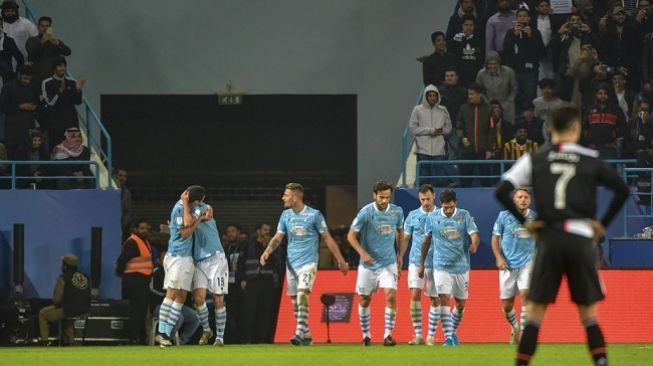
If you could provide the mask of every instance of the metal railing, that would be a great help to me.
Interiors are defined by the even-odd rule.
[[[414,142],[414,137],[410,133],[410,121],[408,121],[402,135],[401,158],[402,164],[401,169],[402,173],[401,184],[402,187],[406,187],[407,160]],[[422,88],[419,93],[417,97],[416,105],[421,104],[423,100],[424,88]]]
[[[95,173],[99,183],[101,176],[106,175],[105,183],[100,185],[104,188],[116,188],[115,184],[112,178],[113,161],[112,160],[112,144],[111,137],[89,102],[84,95],[82,98],[82,104],[76,107],[80,121],[80,125],[86,134],[88,147],[93,154],[91,158],[96,159],[98,165]],[[25,17],[35,24],[38,24],[38,17],[28,4],[27,0],[21,0],[25,14]],[[72,74],[68,71],[68,76],[72,78]]]
[[[91,170],[97,171],[100,165],[95,161],[67,161],[0,161],[0,166],[9,166],[8,170],[10,174],[7,176],[0,175],[0,182],[8,180],[11,182],[9,189],[17,189],[16,185],[17,181],[31,181],[39,179],[45,181],[50,180],[54,181],[62,179],[94,180],[95,188],[99,188],[99,180],[95,175],[87,176],[76,176],[54,175],[45,175],[41,176],[27,175],[17,175],[16,167],[20,165],[35,165],[50,166],[73,165],[88,165]]]

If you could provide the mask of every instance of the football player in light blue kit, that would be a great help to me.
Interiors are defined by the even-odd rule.
[[[209,324],[209,313],[206,304],[207,289],[212,295],[215,315],[216,335],[214,346],[224,346],[224,333],[227,314],[224,300],[224,296],[228,291],[228,265],[216,223],[213,217],[213,211],[210,205],[202,203],[196,208],[203,213],[201,221],[194,233],[193,257],[195,265],[195,271],[193,277],[193,295],[197,313],[204,332],[198,344],[202,345],[207,344],[213,334]]]
[[[379,181],[373,187],[373,202],[361,208],[353,222],[347,236],[349,243],[360,254],[360,262],[357,277],[356,290],[360,297],[359,302],[359,316],[361,329],[363,333],[363,343],[366,347],[371,345],[370,319],[370,309],[371,295],[379,287],[383,289],[386,301],[385,318],[384,346],[393,346],[397,343],[392,337],[392,333],[396,319],[396,296],[397,282],[406,249],[407,241],[403,240],[403,225],[404,217],[402,208],[389,202],[393,191],[393,186],[387,182]],[[395,242],[399,247],[399,254],[395,249]]]
[[[494,225],[491,245],[499,271],[500,297],[504,314],[511,327],[510,344],[518,344],[521,329],[514,310],[514,297],[519,293],[522,300],[520,320],[526,319],[526,309],[525,302],[531,275],[531,260],[534,253],[535,239],[527,229],[523,227],[520,223],[509,211],[505,210],[500,212]],[[521,187],[514,190],[513,200],[520,213],[530,221],[535,221],[536,213],[529,209],[531,202],[531,196],[528,189]]]
[[[159,325],[158,330],[160,334],[156,336],[155,341],[162,347],[172,346],[171,337],[171,332],[174,326],[178,321],[188,293],[191,289],[194,271],[193,256],[193,234],[201,220],[203,213],[198,208],[204,199],[205,191],[203,187],[195,185],[186,189],[181,195],[180,199],[175,205],[171,213],[169,229],[170,237],[168,248],[163,264],[165,270],[164,287],[166,291],[166,295],[161,305],[159,313]]]
[[[440,193],[441,207],[428,217],[421,257],[420,276],[424,275],[424,264],[432,242],[434,247],[433,263],[434,271],[433,278],[440,298],[441,308],[441,317],[445,338],[444,346],[457,346],[459,342],[455,332],[460,324],[468,294],[468,290],[470,263],[469,253],[475,253],[480,243],[478,230],[473,218],[467,210],[457,208],[457,202],[456,193],[451,190],[445,190]],[[455,300],[455,306],[452,313],[450,309],[450,299],[452,295]]]
[[[430,297],[429,322],[428,333],[426,341],[426,345],[433,345],[435,332],[440,315],[440,301],[433,280],[433,264],[432,260],[433,248],[430,249],[425,263],[425,276],[420,278],[418,272],[420,264],[421,251],[427,218],[436,208],[434,204],[435,196],[433,188],[430,184],[423,184],[418,191],[418,196],[421,206],[408,214],[404,224],[404,239],[408,243],[412,242],[409,254],[408,285],[411,297],[410,308],[410,314],[415,334],[415,338],[409,341],[409,345],[418,345],[425,344],[422,332],[422,320],[421,295],[422,289]]]
[[[322,214],[318,211],[304,204],[303,199],[304,189],[302,185],[297,183],[288,183],[285,188],[282,199],[286,208],[280,217],[276,234],[272,237],[260,258],[260,263],[264,266],[272,253],[280,244],[284,236],[288,236],[287,253],[287,269],[286,273],[287,285],[287,293],[291,299],[297,323],[295,335],[289,341],[294,345],[312,345],[312,338],[308,321],[309,315],[309,295],[316,279],[320,238],[322,238],[337,260],[340,271],[345,275],[348,270],[348,265],[341,254],[337,244],[330,234]]]

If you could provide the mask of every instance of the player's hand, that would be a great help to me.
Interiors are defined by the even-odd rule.
[[[400,278],[403,265],[403,259],[399,257],[397,257],[397,262],[398,274],[397,278],[399,279]]]
[[[269,254],[266,252],[265,252],[261,255],[260,260],[260,264],[263,266],[265,266],[269,258]]]
[[[424,266],[420,265],[418,269],[418,274],[419,278],[424,278]]]
[[[545,223],[543,221],[539,220],[536,220],[532,221],[527,221],[524,225],[525,228],[533,235],[537,234],[537,232],[541,229],[545,227]]]
[[[184,206],[187,206],[189,202],[189,192],[190,191],[186,190],[180,196],[181,201]]]
[[[344,261],[338,262],[338,267],[340,271],[343,275],[346,275],[349,269],[349,265],[346,261],[342,260]]]
[[[469,252],[473,254],[477,252],[479,244],[473,245],[475,244],[470,244],[469,251]]]
[[[365,264],[371,265],[376,261],[366,252],[364,252],[361,256],[361,258]]]
[[[605,228],[600,221],[596,220],[588,220],[588,222],[591,226],[594,232],[593,241],[595,245],[599,243],[601,241],[605,234]]]
[[[507,270],[509,269],[507,264],[504,258],[500,258],[496,260],[496,265],[498,269],[504,271],[502,270]]]

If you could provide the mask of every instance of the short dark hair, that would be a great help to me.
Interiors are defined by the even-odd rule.
[[[445,68],[445,73],[448,72],[456,72],[457,75],[457,71],[456,67],[452,66],[449,66]]]
[[[146,218],[142,217],[132,221],[131,226],[133,228],[138,228],[138,227],[141,223],[145,223],[149,225],[149,221]]]
[[[431,42],[434,43],[435,43],[436,38],[440,35],[444,37],[446,41],[446,37],[445,34],[441,31],[436,31],[431,34]]]
[[[455,191],[448,189],[444,189],[440,194],[440,202],[443,203],[454,201],[457,201],[457,199]]]
[[[52,18],[48,16],[43,16],[39,18],[37,24],[40,24],[41,21],[46,21],[50,23],[51,25],[52,23]]]
[[[555,80],[550,78],[544,78],[540,80],[538,84],[539,88],[542,89],[545,87],[549,87],[553,89],[555,88],[556,84]]]
[[[540,0],[536,2],[537,7],[538,6],[543,2],[545,2],[550,5],[550,0]]]
[[[230,227],[234,227],[236,230],[241,231],[242,231],[238,224],[232,223],[228,223],[226,226],[227,230]]]
[[[515,15],[517,15],[521,12],[526,12],[529,16],[531,15],[529,10],[528,9],[524,7],[521,7],[516,10]]]
[[[381,180],[376,182],[373,187],[373,191],[374,193],[378,193],[382,191],[390,190],[392,192],[394,188],[391,184],[385,181]]]
[[[461,25],[466,21],[470,20],[476,24],[476,18],[471,14],[464,14],[461,18]]]
[[[473,90],[477,92],[482,94],[484,90],[483,86],[477,83],[473,82],[474,83],[470,83],[467,88],[469,90]]]
[[[562,107],[554,111],[553,111],[551,119],[552,123],[552,127],[554,131],[561,132],[565,131],[575,122],[580,122],[581,118],[580,112],[577,108],[573,107]]]
[[[31,65],[27,64],[22,64],[17,66],[17,73],[23,75],[33,75],[33,68]]]
[[[418,192],[421,193],[425,193],[429,192],[434,193],[434,190],[432,185],[430,184],[422,184],[419,188]]]
[[[522,111],[527,110],[534,110],[534,104],[531,102],[525,102],[522,106]]]
[[[52,61],[52,67],[55,68],[60,65],[63,64],[67,66],[67,62],[65,58],[62,56],[57,56],[59,57],[55,57]]]
[[[193,202],[198,200],[201,201],[203,200],[206,194],[204,187],[197,185],[193,185],[189,187],[188,186],[187,190],[189,193],[188,198],[189,202]]]

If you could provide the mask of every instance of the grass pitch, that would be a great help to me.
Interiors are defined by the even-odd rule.
[[[205,346],[184,346],[165,349],[141,346],[95,347],[90,346],[76,347],[40,347],[0,348],[0,365],[15,366],[29,365],[48,366],[95,365],[141,366],[188,365],[201,365],[219,363],[231,366],[248,365],[262,366],[311,365],[345,366],[390,365],[404,366],[421,365],[471,366],[476,365],[514,365],[515,346],[504,344],[463,344],[455,348],[399,345],[393,348],[385,347],[378,343],[370,347],[355,344],[318,344],[308,347],[297,347],[289,345],[259,345],[227,346],[220,348]],[[569,365],[578,366],[593,364],[584,344],[545,344],[539,346],[532,365],[539,366]],[[607,347],[610,365],[624,366],[653,364],[653,344],[612,344]]]

